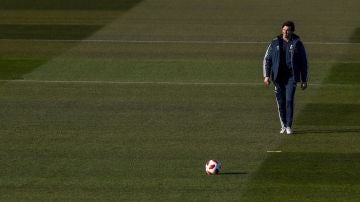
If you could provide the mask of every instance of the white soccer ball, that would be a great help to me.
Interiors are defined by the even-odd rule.
[[[220,173],[221,171],[221,163],[219,161],[215,160],[210,160],[206,163],[205,167],[206,173],[209,175],[215,175]]]

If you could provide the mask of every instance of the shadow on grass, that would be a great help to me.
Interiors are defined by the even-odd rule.
[[[222,172],[221,175],[246,175],[249,173],[245,172]]]
[[[25,23],[12,24],[6,23],[0,24],[0,39],[5,39],[10,41],[15,39],[38,40],[82,40],[92,35],[107,24],[74,24],[70,21],[64,24],[53,24],[39,24],[35,21],[31,23]],[[67,10],[119,10],[124,12],[132,8],[143,0],[104,0],[100,1],[96,0],[75,0],[69,1],[47,0],[27,1],[29,0],[2,0],[0,4],[0,10],[39,10],[43,11],[50,10],[62,10],[64,16],[67,15]],[[58,50],[55,46],[53,49],[55,53],[50,55],[47,53],[44,55],[36,57],[27,57],[23,51],[23,50],[18,53],[11,50],[7,53],[11,56],[0,57],[0,80],[6,80],[23,79],[24,75],[31,72],[38,67],[50,60],[57,55],[62,53],[62,50]],[[38,54],[39,50],[35,47],[32,49],[27,49],[26,52]],[[72,45],[70,44],[66,49],[70,49]],[[15,16],[16,20],[21,17]],[[10,55],[15,53],[15,57]],[[30,15],[28,19],[32,19]],[[25,55],[25,56],[16,56],[18,55]],[[4,82],[0,82],[1,86]]]
[[[309,134],[316,133],[314,134],[325,133],[331,133],[329,134],[334,133],[360,133],[360,128],[354,128],[352,129],[323,129],[317,130],[313,129],[307,130],[297,130],[297,131],[293,133],[296,134]]]

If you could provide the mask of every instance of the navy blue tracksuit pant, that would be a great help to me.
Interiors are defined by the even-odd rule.
[[[276,96],[279,113],[280,123],[281,123],[281,127],[292,127],[293,120],[294,106],[294,97],[297,83],[292,75],[290,75],[279,81],[274,82],[275,88],[275,94]]]

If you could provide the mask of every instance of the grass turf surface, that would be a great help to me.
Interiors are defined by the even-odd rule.
[[[257,119],[248,117],[248,122],[244,116],[254,110],[247,105],[238,105],[239,100],[245,103],[248,97],[255,96],[260,89],[256,88],[245,92],[237,87],[189,86],[108,85],[50,84],[51,85],[19,83],[6,86],[7,91],[2,91],[2,104],[6,116],[2,117],[2,149],[2,155],[7,163],[2,165],[3,181],[3,198],[17,195],[18,199],[39,199],[43,198],[73,199],[114,199],[159,200],[185,198],[205,198],[211,190],[224,197],[228,194],[234,198],[239,194],[235,191],[243,186],[240,182],[249,176],[248,172],[255,167],[263,156],[258,153],[264,146],[266,141],[274,141],[272,137],[262,138],[261,133],[253,134],[256,125],[249,120]],[[204,162],[210,158],[218,158],[223,160],[225,172],[230,173],[221,178],[225,186],[218,187],[218,178],[206,177],[204,171]],[[260,100],[251,104],[261,106],[255,108],[257,112],[267,107]]]
[[[0,89],[2,111],[0,126],[1,158],[0,199],[5,200],[196,200],[300,201],[356,200],[358,196],[359,118],[359,106],[358,85],[353,76],[358,74],[359,44],[306,44],[310,56],[312,85],[306,92],[297,92],[295,129],[298,135],[290,138],[278,135],[278,123],[273,91],[261,85],[261,60],[267,45],[262,43],[239,44],[211,43],[222,41],[269,41],[279,31],[278,27],[284,19],[278,15],[288,7],[286,3],[273,7],[271,2],[255,1],[238,2],[230,1],[219,2],[210,0],[205,3],[201,1],[168,2],[164,1],[143,1],[127,13],[125,9],[93,9],[96,4],[74,9],[67,6],[57,6],[58,10],[45,5],[38,7],[16,7],[16,1],[12,7],[5,7],[1,24],[7,27],[31,24],[42,28],[43,37],[37,39],[51,39],[51,26],[75,24],[82,32],[59,34],[58,39],[85,39],[171,41],[187,41],[191,43],[114,43],[70,41],[38,41],[31,30],[22,29],[21,38],[8,34],[20,29],[5,30],[1,46],[1,76],[2,80],[19,79],[23,80],[1,82]],[[300,4],[291,17],[297,22],[299,33],[306,42],[357,42],[358,26],[357,2],[338,3],[333,1],[306,2]],[[218,158],[224,165],[223,175],[212,177],[204,175],[204,163],[211,158]],[[282,153],[266,154],[266,150],[282,150]],[[83,25],[97,28],[81,30]],[[312,32],[320,25],[322,32]],[[307,17],[301,14],[307,9]],[[102,21],[98,16],[107,16]],[[200,40],[208,43],[195,43]],[[152,82],[168,82],[158,84]]]

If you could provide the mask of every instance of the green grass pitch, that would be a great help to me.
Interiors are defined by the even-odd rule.
[[[3,0],[0,6],[0,201],[357,201],[360,197],[360,87],[359,2],[354,0],[343,2],[333,0],[303,1],[223,0],[175,0],[103,0],[48,1]],[[262,58],[269,41],[280,32],[281,23],[288,19],[295,20],[297,32],[306,44],[310,63],[310,86],[305,92],[298,89],[296,100],[295,136],[287,137],[279,134],[279,125],[273,87],[267,88],[262,84]],[[222,175],[208,177],[203,170],[208,159],[219,159],[223,165]],[[266,151],[282,151],[272,153]]]

